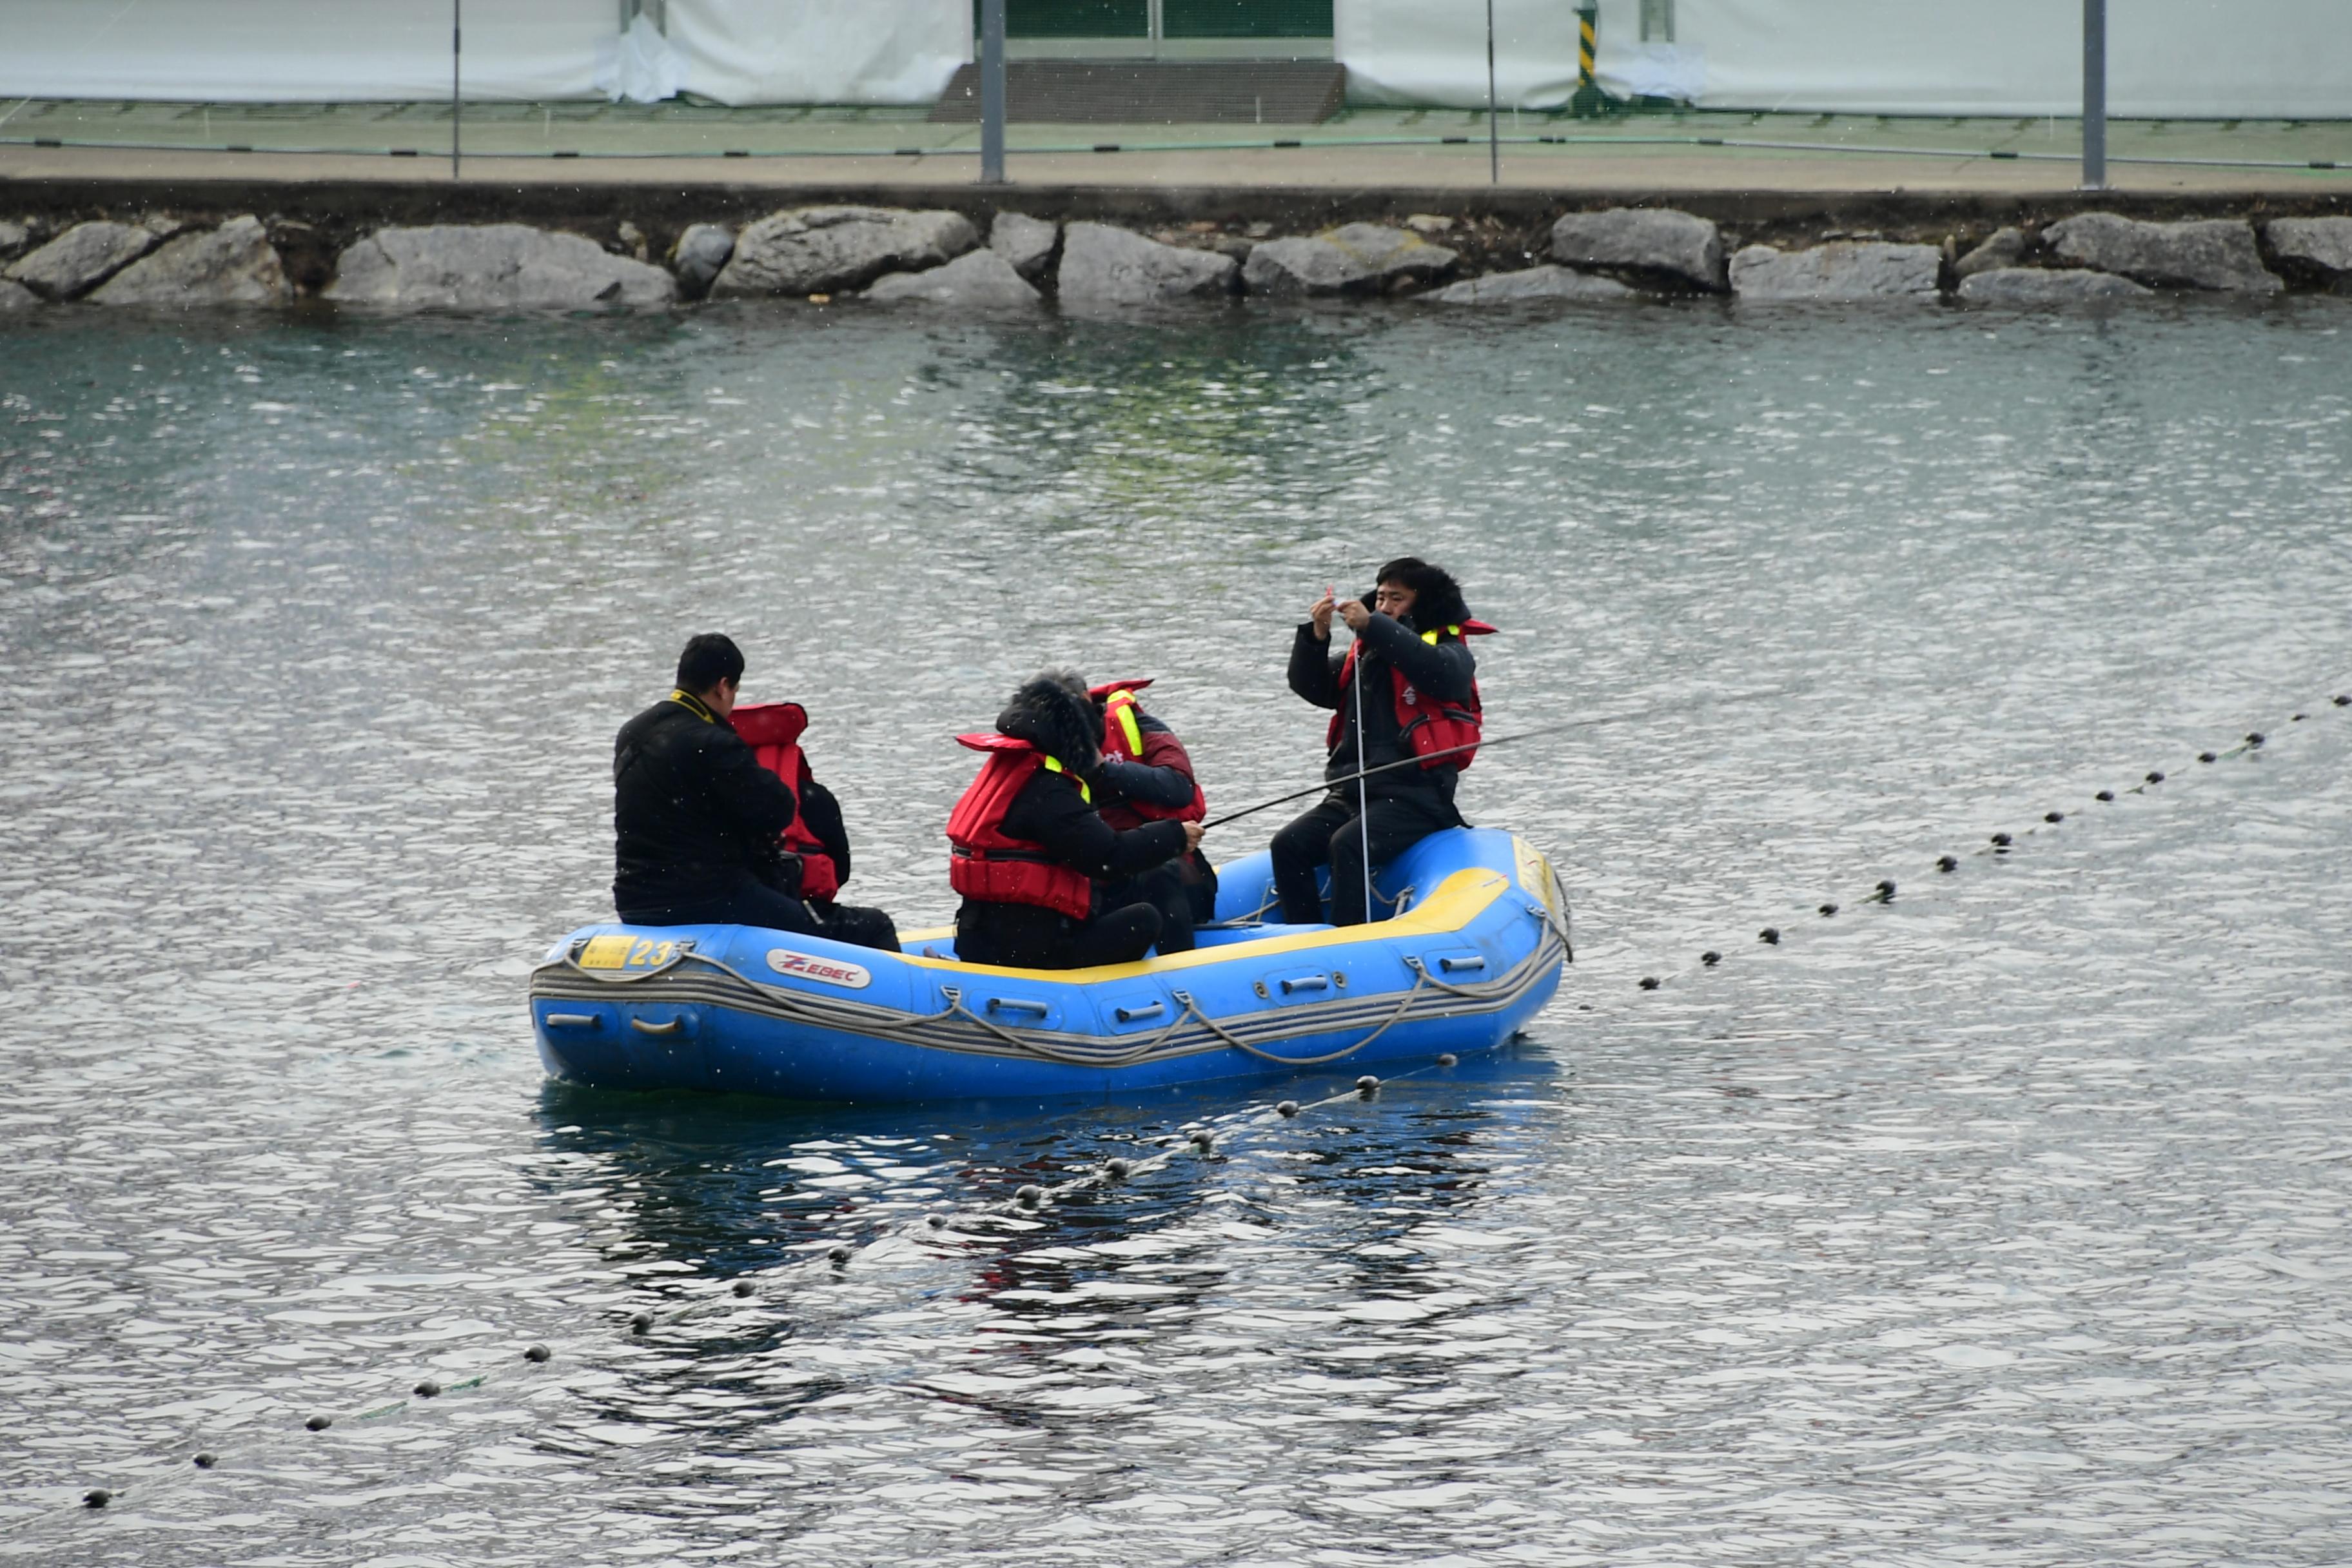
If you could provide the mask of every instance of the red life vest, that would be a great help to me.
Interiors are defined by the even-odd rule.
[[[958,735],[959,743],[986,753],[986,761],[952,811],[945,830],[952,847],[949,879],[951,889],[963,897],[981,901],[1028,904],[1046,908],[1077,921],[1091,914],[1093,882],[1086,873],[1052,860],[1039,843],[1007,837],[1001,825],[1023,787],[1042,768],[1066,773],[1061,763],[1026,742],[999,733]],[[1071,775],[1083,795],[1092,801],[1085,783]]]
[[[1155,768],[1172,768],[1193,781],[1193,768],[1184,746],[1165,726],[1147,731],[1138,720],[1136,692],[1153,684],[1150,679],[1108,683],[1089,689],[1089,695],[1103,704],[1105,725],[1101,750],[1106,757],[1138,762]],[[1192,799],[1186,806],[1171,808],[1124,798],[1108,803],[1099,809],[1104,820],[1118,830],[1128,831],[1155,820],[1198,821],[1206,818],[1205,796],[1194,779]]]
[[[1474,759],[1481,733],[1483,704],[1475,678],[1467,705],[1424,702],[1402,671],[1391,666],[1392,700],[1402,739],[1426,770],[1450,765],[1465,771]],[[1327,752],[1339,745],[1347,707],[1344,696],[1353,679],[1361,640],[1350,646],[1339,675],[1342,705],[1334,711],[1327,728]],[[1433,645],[1449,637],[1455,638],[1492,634],[1499,628],[1473,618],[1461,623],[1421,633],[1423,641]]]
[[[812,773],[798,741],[807,723],[807,714],[802,704],[787,703],[737,705],[728,719],[744,741],[752,746],[761,764],[782,779],[793,794],[796,808],[794,819],[781,836],[783,847],[800,858],[803,866],[801,896],[809,900],[833,900],[840,888],[836,866],[822,841],[807,827],[799,808],[804,786]]]

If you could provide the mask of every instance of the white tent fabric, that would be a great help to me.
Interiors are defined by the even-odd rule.
[[[452,8],[449,0],[0,0],[0,94],[9,97],[235,101],[379,101],[446,99],[451,88]],[[591,97],[597,48],[618,30],[613,0],[477,0],[465,10],[463,55],[465,96],[472,100],[566,99]]]
[[[1601,0],[1596,74],[1605,91],[1687,98],[1706,108],[1930,115],[2074,115],[2081,104],[2081,6],[2073,0],[1980,0],[1929,5],[1914,0],[1675,0],[1675,38],[1642,43],[1639,0]],[[2352,7],[2344,0],[2114,0],[2109,14],[2108,112],[2116,118],[2352,118]],[[1349,70],[1351,102],[1482,108],[1486,101],[1486,0],[1335,0],[1335,56]],[[1495,0],[1499,105],[1534,109],[1563,104],[1576,83],[1576,29],[1571,0]]]
[[[627,31],[604,41],[599,48],[593,85],[612,101],[656,102],[675,97],[685,86],[684,61],[645,14],[635,16]]]
[[[669,43],[684,60],[686,90],[732,105],[764,103],[908,105],[936,102],[956,68],[971,59],[973,29],[971,0],[669,0],[667,15]]]
[[[1347,68],[1349,101],[1367,105],[1484,107],[1487,100],[1486,32],[1487,0],[1334,0],[1334,58]],[[1552,109],[1565,104],[1577,88],[1579,65],[1579,24],[1570,0],[1493,0],[1496,37],[1496,100],[1502,108]]]

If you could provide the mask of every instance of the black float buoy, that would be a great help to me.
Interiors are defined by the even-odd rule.
[[[2245,743],[2252,748],[2260,748],[2265,743],[2266,738],[2263,732],[2257,731],[2248,732],[2245,738]]]
[[[1042,1189],[1034,1184],[1025,1184],[1018,1188],[1014,1195],[1016,1202],[1024,1207],[1036,1207],[1042,1200],[1043,1194]]]
[[[2103,803],[2112,803],[2116,797],[2113,791],[2103,789],[2095,794],[2095,799]]]
[[[748,1298],[753,1294],[756,1288],[753,1282],[748,1279],[737,1279],[731,1286],[732,1294],[739,1298]]]
[[[314,1433],[327,1430],[332,1424],[332,1417],[323,1415],[313,1415],[305,1420],[305,1428]]]
[[[2044,814],[2043,819],[2045,823],[2055,824],[2063,822],[2064,818],[2064,813],[2053,810]]]
[[[421,1381],[414,1386],[413,1392],[419,1398],[428,1399],[436,1397],[442,1392],[441,1385],[430,1377]]]
[[[1891,903],[1896,892],[1896,884],[1891,879],[1881,879],[1876,885],[1875,889],[1879,901]]]
[[[2305,720],[2307,716],[2305,712],[2296,712],[2291,716],[2291,721],[2294,721],[2298,722]]]
[[[1106,1168],[1108,1174],[1116,1179],[1122,1179],[1129,1175],[1132,1168],[1130,1163],[1123,1157],[1113,1157],[1107,1162]]]
[[[1778,928],[1767,926],[1759,932],[1759,940],[1769,945],[1779,945],[1781,934]]]
[[[2151,784],[2156,784],[2164,782],[2166,775],[2160,771],[2152,771],[2146,775],[2145,783]]]
[[[2332,699],[2333,705],[2341,708],[2352,705],[2352,695],[2338,694]]]
[[[2200,752],[2197,760],[2201,763],[2210,763],[2218,761],[2218,754],[2210,751]]]
[[[948,1222],[946,1216],[936,1213],[926,1216],[926,1225],[929,1227],[934,1229],[944,1228]]]
[[[217,1464],[217,1456],[208,1451],[196,1453],[193,1458],[193,1462],[197,1468],[211,1469]]]
[[[1659,988],[1661,983],[1658,976],[1642,976],[1638,986],[1644,991],[1654,991]]]
[[[83,1497],[83,1502],[86,1507],[93,1510],[105,1508],[111,1500],[112,1494],[107,1488],[96,1488],[86,1491]]]
[[[1204,1151],[1211,1149],[1214,1142],[1213,1136],[1208,1130],[1196,1130],[1189,1135],[1189,1141],[1195,1148]]]
[[[1436,1059],[1436,1065],[1442,1068],[1450,1068],[1457,1065],[1458,1058],[1453,1053],[1443,1053]]]
[[[1294,1118],[1298,1115],[1300,1108],[1296,1100],[1286,1100],[1278,1103],[1276,1109],[1277,1114],[1285,1119]]]
[[[1720,963],[1722,955],[1718,951],[1711,949],[1702,952],[1700,959],[1702,964],[1707,967],[1713,967]]]
[[[1958,859],[1950,855],[1946,855],[1938,858],[1936,864],[1939,872],[1949,873],[1956,870],[1958,865]]]
[[[642,1311],[633,1315],[629,1321],[630,1331],[635,1335],[642,1336],[648,1332],[654,1321],[651,1313]]]
[[[1367,1074],[1359,1078],[1355,1086],[1358,1091],[1366,1098],[1372,1096],[1381,1085],[1377,1076]]]
[[[1990,836],[1990,841],[1993,846],[2005,848],[2011,846],[2013,840],[2011,835],[2006,832],[1997,832]]]
[[[845,1266],[852,1258],[853,1248],[845,1243],[836,1243],[827,1250],[826,1256],[830,1263],[837,1268]]]
[[[523,1357],[529,1362],[543,1364],[550,1361],[551,1352],[547,1345],[535,1343],[524,1349]]]
[[[1833,902],[1825,902],[1819,906],[1818,912],[1823,918],[1832,917],[1838,913],[1839,906]]]

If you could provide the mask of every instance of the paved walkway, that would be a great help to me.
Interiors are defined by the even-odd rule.
[[[1946,120],[1668,111],[1580,121],[1545,116],[1502,117],[1501,184],[1514,189],[1654,194],[1893,191],[2051,195],[2079,184],[2078,126],[2042,119]],[[859,188],[948,185],[977,178],[977,127],[929,124],[919,111],[590,104],[467,105],[461,129],[468,182],[575,185],[710,184]],[[239,105],[32,103],[0,111],[0,180],[444,181],[449,178],[447,105]],[[1014,125],[1008,171],[1015,184],[1084,188],[1210,187],[1475,190],[1491,183],[1485,116],[1460,111],[1350,110],[1318,127]],[[2352,121],[2118,121],[2110,127],[2110,185],[2125,193],[2352,196]]]

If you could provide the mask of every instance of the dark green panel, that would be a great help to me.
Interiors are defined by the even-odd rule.
[[[1333,0],[1163,0],[1163,32],[1170,38],[1228,37],[1242,38],[1328,38],[1333,37]]]
[[[1149,0],[1007,0],[1007,36],[1013,38],[1143,38],[1149,36]],[[974,0],[975,37],[979,27],[979,4]]]

